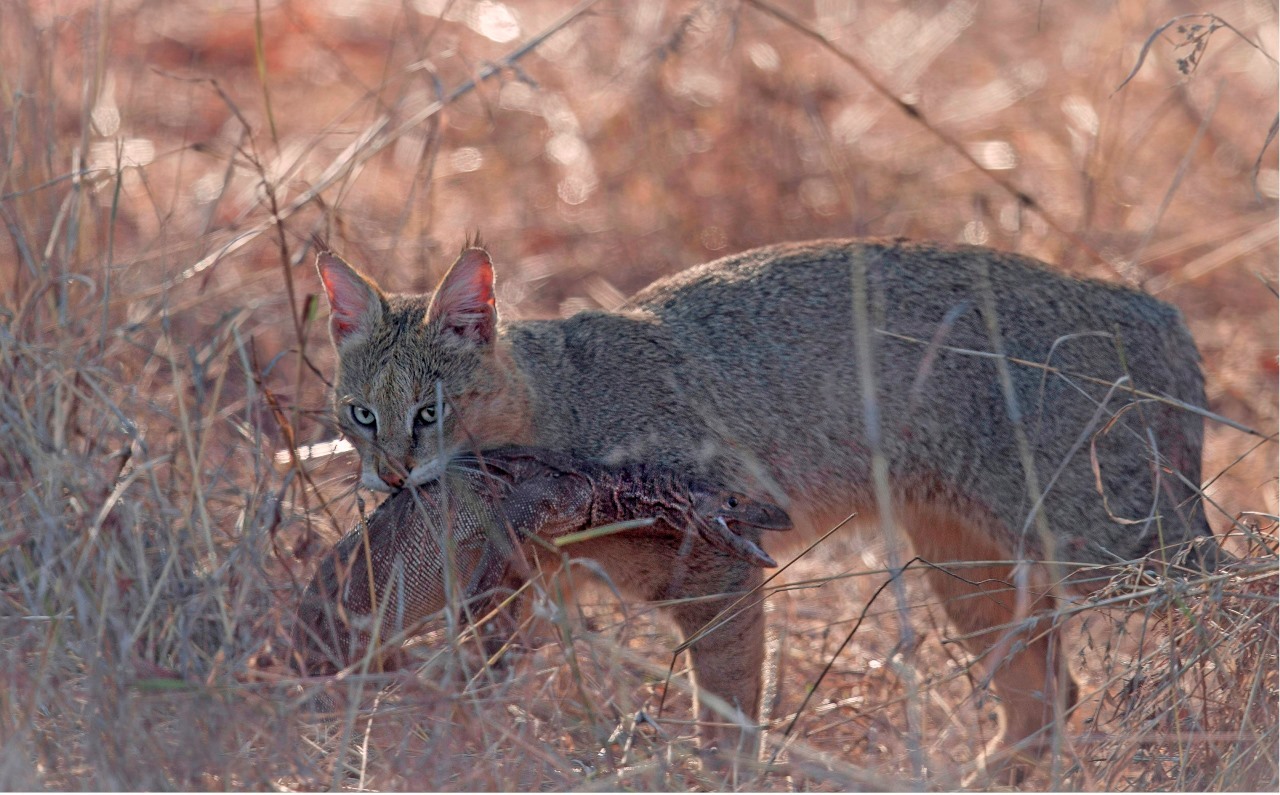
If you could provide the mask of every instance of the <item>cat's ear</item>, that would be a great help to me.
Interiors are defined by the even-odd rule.
[[[323,283],[330,307],[330,332],[335,347],[341,347],[347,342],[368,332],[384,311],[385,300],[377,285],[339,257],[329,252],[321,251],[318,256],[317,268]]]
[[[463,251],[442,280],[431,301],[427,315],[427,322],[440,322],[442,329],[464,339],[486,346],[492,343],[496,334],[497,315],[494,296],[494,272],[488,253],[479,248],[469,248]]]

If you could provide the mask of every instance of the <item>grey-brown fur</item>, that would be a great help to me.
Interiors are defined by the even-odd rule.
[[[790,530],[790,520],[781,509],[653,465],[610,467],[553,451],[525,448],[506,448],[453,460],[445,477],[417,488],[398,491],[341,540],[323,562],[303,596],[295,623],[293,666],[310,674],[329,674],[360,659],[377,626],[378,640],[393,647],[448,605],[446,579],[453,577],[460,597],[470,600],[509,578],[515,540],[521,542],[536,536],[546,542],[573,532],[635,519],[653,519],[653,525],[617,533],[618,538],[588,540],[572,549],[606,554],[614,546],[652,545],[662,559],[661,576],[671,577],[681,567],[723,569],[725,557],[747,561],[754,567],[776,565],[759,545],[761,532]],[[642,598],[668,598],[651,589]]]
[[[854,257],[862,257],[869,272],[873,329],[929,342],[950,310],[967,305],[941,343],[984,353],[991,350],[976,288],[980,261],[989,268],[1007,355],[1112,383],[1129,374],[1128,385],[1199,406],[1205,403],[1196,350],[1175,308],[1135,291],[1058,275],[1027,258],[977,248],[945,249],[917,244],[844,245],[816,243],[761,249],[692,269],[638,293],[628,314],[585,312],[564,320],[514,324],[506,332],[529,380],[538,441],[613,460],[651,459],[741,472],[741,479],[805,502],[825,503],[842,515],[864,500],[870,484],[870,461],[852,342],[850,271]],[[1152,429],[1161,458],[1198,486],[1203,423],[1198,415],[1116,391],[1100,420],[1093,415],[1109,387],[1011,364],[1019,402],[1043,484],[1067,461],[1042,507],[1069,561],[1104,564],[1139,557],[1152,550],[1158,536],[1153,517],[1161,517],[1174,541],[1209,532],[1194,491],[1172,475],[1161,478],[1167,489],[1154,496],[1155,458],[1145,430]],[[928,347],[878,333],[875,340],[883,447],[901,491],[939,492],[942,498],[978,502],[1014,533],[1026,525],[1030,504],[994,361],[940,349],[919,389],[913,389]],[[1083,434],[1094,436],[1111,514],[1139,524],[1114,522],[1098,497],[1088,443],[1067,457]],[[1098,433],[1120,409],[1135,405],[1106,434]],[[1089,332],[1115,334],[1115,339],[1076,335]]]
[[[871,523],[878,517],[853,318],[854,270],[865,270],[876,387],[872,396],[891,482],[892,514],[920,555],[933,562],[1041,559],[1047,552],[1035,527],[1043,521],[1056,558],[1066,564],[1108,564],[1156,553],[1210,533],[1198,495],[1203,420],[1175,404],[1205,405],[1197,351],[1176,309],[1137,291],[1053,273],[1036,260],[977,247],[946,247],[897,241],[832,240],[767,247],[718,260],[656,282],[618,312],[584,312],[561,320],[497,323],[488,255],[480,249],[465,250],[434,295],[391,300],[365,325],[374,345],[339,336],[339,399],[349,391],[403,418],[439,383],[451,413],[430,433],[388,428],[385,435],[352,439],[366,460],[391,460],[369,485],[394,488],[397,470],[430,477],[440,460],[473,445],[534,444],[614,463],[651,460],[712,478],[784,506],[807,541],[855,511]],[[1041,612],[1053,608],[1049,570],[1032,567],[1027,600],[935,573],[927,575],[972,650],[993,666],[991,683],[1003,704],[1002,728],[990,751],[1007,759],[1046,722],[1054,689],[1051,659],[1059,652],[1053,627],[1027,620],[1023,606]],[[994,355],[1004,354],[1035,471],[1029,482]],[[973,581],[1014,582],[1016,573],[1008,565],[966,570]],[[355,271],[331,256],[320,265],[328,280]],[[1000,627],[1014,621],[1027,629],[1011,644]],[[988,320],[997,326],[1003,350],[994,351]],[[722,576],[728,582],[748,575],[739,565]],[[718,677],[713,661],[704,665],[703,681]],[[1088,572],[1076,576],[1075,588],[1088,590]],[[1028,495],[1028,482],[1039,484],[1038,500]],[[330,290],[335,308],[349,303]],[[1034,760],[1035,747],[1017,753]]]

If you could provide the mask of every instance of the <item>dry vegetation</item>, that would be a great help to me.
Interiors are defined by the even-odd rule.
[[[683,677],[675,677],[659,714],[672,636],[646,605],[586,607],[594,632],[566,618],[566,640],[479,677],[473,653],[428,641],[412,674],[346,680],[339,719],[328,723],[301,709],[305,694],[281,667],[291,610],[319,552],[352,522],[354,462],[348,454],[312,471],[274,465],[276,450],[331,439],[325,376],[333,370],[308,240],[317,231],[384,282],[404,290],[429,288],[468,233],[480,230],[500,265],[500,311],[513,318],[612,306],[653,278],[724,253],[781,240],[869,234],[980,242],[1041,257],[1071,272],[1140,284],[1182,308],[1204,355],[1211,410],[1268,438],[1209,422],[1205,472],[1212,525],[1248,558],[1239,568],[1190,581],[1117,580],[1106,611],[1063,607],[1089,698],[1054,730],[1060,753],[1031,786],[1133,790],[1276,788],[1277,780],[1277,305],[1276,10],[1274,0],[1014,2],[777,2],[818,37],[747,1],[600,2],[562,22],[569,3],[478,0],[114,0],[20,0],[0,5],[0,788],[710,789],[735,783],[694,763]],[[738,781],[760,789],[954,786],[995,725],[962,656],[917,578],[907,575],[916,640],[903,647],[893,600],[881,598],[820,683],[774,772]],[[864,548],[841,538],[792,567],[772,603],[781,686],[772,704],[776,741],[886,575]],[[1213,11],[1230,29],[1199,16],[1151,33],[1179,14]]]

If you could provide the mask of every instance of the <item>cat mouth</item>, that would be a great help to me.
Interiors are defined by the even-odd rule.
[[[438,456],[428,461],[418,465],[409,471],[406,484],[416,486],[432,482],[440,478],[445,472],[448,456]]]
[[[398,490],[385,482],[374,471],[366,470],[361,474],[360,485],[363,487],[372,491],[388,493],[392,493]]]

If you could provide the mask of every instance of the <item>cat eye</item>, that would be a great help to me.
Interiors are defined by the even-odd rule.
[[[437,419],[437,405],[433,403],[423,406],[418,413],[418,418],[423,422],[427,424],[434,423]]]
[[[351,416],[356,423],[362,426],[371,427],[376,425],[376,415],[369,409],[365,407],[357,405],[352,405],[350,409]]]

